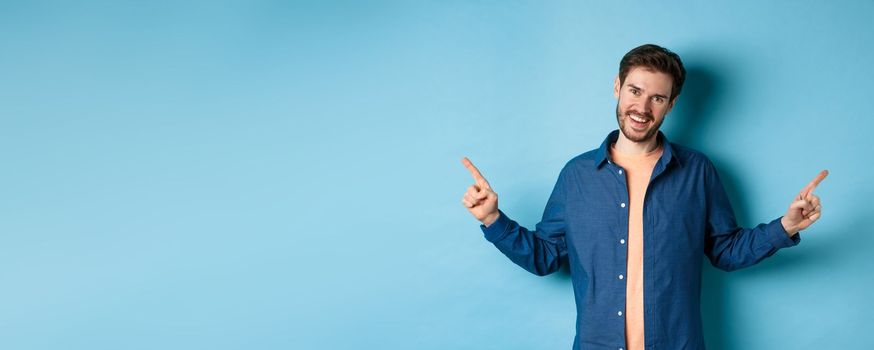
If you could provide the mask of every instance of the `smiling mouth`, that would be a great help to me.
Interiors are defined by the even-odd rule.
[[[636,113],[628,113],[627,116],[631,122],[631,126],[636,129],[644,129],[649,123],[652,119]]]

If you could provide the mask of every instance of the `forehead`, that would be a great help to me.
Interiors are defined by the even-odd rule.
[[[671,75],[662,72],[658,72],[647,67],[634,67],[627,74],[623,85],[626,86],[630,84],[642,89],[647,92],[655,94],[670,95],[672,89],[673,79]]]

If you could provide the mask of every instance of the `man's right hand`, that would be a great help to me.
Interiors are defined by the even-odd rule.
[[[470,161],[466,156],[462,161],[463,165],[469,170],[475,181],[475,183],[469,187],[463,197],[462,202],[472,215],[484,225],[489,226],[497,220],[500,214],[498,211],[498,196],[491,188],[489,184],[479,171]]]

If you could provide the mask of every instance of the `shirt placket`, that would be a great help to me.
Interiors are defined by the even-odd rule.
[[[654,268],[653,264],[655,253],[652,249],[655,244],[651,241],[656,238],[651,230],[655,227],[656,222],[656,218],[650,214],[649,207],[650,203],[660,203],[659,187],[657,179],[664,174],[666,168],[661,159],[656,164],[651,175],[646,191],[644,195],[642,212],[643,220],[643,233],[645,242],[644,247],[644,290],[654,290],[654,282],[658,272]],[[658,303],[654,302],[654,297],[653,293],[644,293],[644,323],[649,329],[646,338],[646,342],[648,346],[659,342],[657,327],[655,316],[656,312],[654,309]]]
[[[617,261],[613,264],[616,268],[613,274],[616,288],[619,292],[614,294],[622,296],[616,302],[616,315],[620,323],[620,331],[619,338],[621,342],[617,348],[621,350],[625,349],[625,310],[627,295],[626,282],[628,253],[627,242],[629,225],[629,211],[630,197],[628,192],[627,177],[626,171],[612,161],[608,161],[610,171],[613,173],[618,184],[617,189],[618,196],[616,202],[608,205],[615,205],[619,215],[620,221],[614,237]]]

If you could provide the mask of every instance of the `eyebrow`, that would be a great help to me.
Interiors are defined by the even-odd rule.
[[[641,91],[645,91],[645,90],[633,84],[629,83],[627,85],[633,88]],[[664,99],[668,99],[668,97],[664,95],[660,94],[655,94],[652,96],[657,96],[662,98]]]

